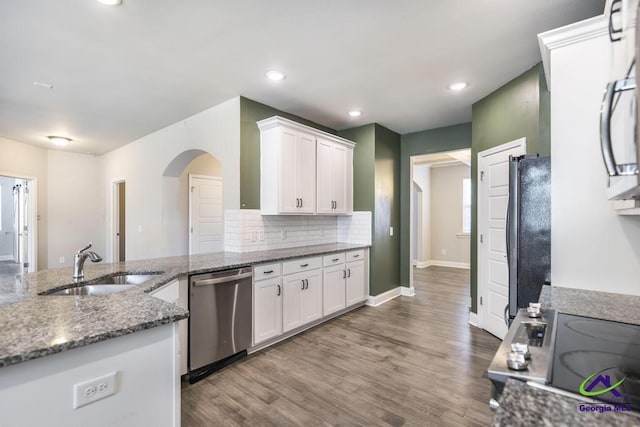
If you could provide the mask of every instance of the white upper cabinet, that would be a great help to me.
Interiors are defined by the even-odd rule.
[[[287,214],[351,214],[353,209],[353,142],[283,118],[276,116],[257,122],[261,135],[261,210],[264,215]]]
[[[317,143],[317,214],[352,214],[353,160],[353,149],[340,143],[333,142],[323,138],[318,138]]]

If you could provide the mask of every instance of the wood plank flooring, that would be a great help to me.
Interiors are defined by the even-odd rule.
[[[184,384],[182,391],[182,426],[324,426],[345,425],[438,426],[478,426],[490,424],[492,415],[489,409],[490,384],[484,373],[500,342],[487,332],[468,325],[469,271],[442,267],[415,269],[416,296],[412,297],[399,297],[377,308],[363,307],[257,353],[193,385]]]

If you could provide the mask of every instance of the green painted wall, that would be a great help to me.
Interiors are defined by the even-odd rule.
[[[377,295],[400,285],[399,255],[400,239],[398,232],[400,209],[400,189],[399,185],[400,167],[400,136],[386,128],[377,124],[371,124],[341,131],[339,135],[357,143],[354,153],[354,211],[372,211],[372,245],[370,257],[370,295]],[[394,236],[389,235],[390,226],[394,227]]]
[[[471,282],[472,312],[477,313],[477,154],[482,151],[526,136],[527,154],[539,153],[546,156],[550,155],[550,96],[545,83],[542,65],[538,64],[526,72],[472,105],[472,164],[471,168],[472,188],[472,222],[471,245]]]
[[[260,134],[256,122],[276,115],[334,134],[336,131],[305,119],[268,106],[244,97],[240,97],[240,207],[244,209],[260,209]]]
[[[402,135],[401,140],[401,162],[400,185],[400,237],[401,245],[400,250],[401,282],[402,286],[410,286],[409,277],[411,268],[410,251],[410,194],[411,190],[410,175],[411,163],[410,156],[436,153],[467,148],[471,147],[471,123],[464,123],[451,126]]]

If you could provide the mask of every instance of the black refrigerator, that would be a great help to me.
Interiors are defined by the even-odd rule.
[[[536,155],[509,157],[509,195],[506,219],[506,249],[508,265],[509,287],[509,296],[508,305],[504,312],[509,324],[516,315],[519,308],[527,307],[530,302],[537,302],[543,284],[550,283],[551,277],[551,165],[550,158]]]

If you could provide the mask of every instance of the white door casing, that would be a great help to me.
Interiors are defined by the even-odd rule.
[[[224,232],[222,194],[223,189],[222,178],[199,175],[189,174],[189,254],[196,254],[222,251],[224,247]]]
[[[503,338],[507,331],[507,327],[504,318],[505,307],[508,303],[509,292],[505,221],[509,190],[509,157],[522,155],[526,154],[526,138],[522,138],[478,153],[478,196],[477,200],[478,226],[477,258],[478,264],[477,278],[478,290],[477,295],[478,325],[499,338]]]

